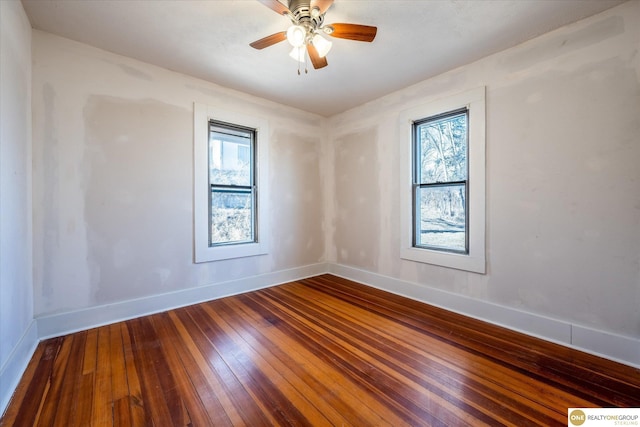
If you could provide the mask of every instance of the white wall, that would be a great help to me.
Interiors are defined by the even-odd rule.
[[[638,339],[640,330],[640,2],[632,1],[593,17],[542,36],[521,45],[428,80],[329,119],[331,180],[326,203],[331,229],[327,247],[328,261],[351,268],[342,271],[361,271],[417,285],[412,294],[420,296],[420,289],[431,289],[561,321]],[[400,136],[397,117],[404,109],[483,85],[487,87],[487,238],[488,273],[484,276],[400,259],[399,191],[399,154]],[[640,363],[640,345],[633,350],[636,363]],[[387,289],[407,294],[406,289],[393,288],[393,280]]]
[[[31,195],[31,28],[20,1],[0,1],[0,8],[0,303],[0,414],[2,413],[10,395],[35,346],[37,334],[33,325],[33,319]]]
[[[69,328],[107,322],[180,303],[237,292],[296,275],[326,268],[371,282],[381,277],[388,289],[432,302],[436,290],[481,310],[512,310],[533,315],[504,322],[507,326],[527,331],[529,318],[544,325],[551,336],[558,323],[539,321],[553,318],[573,327],[567,335],[579,335],[579,326],[632,338],[632,346],[640,335],[640,155],[640,2],[629,2],[611,10],[331,118],[326,119],[38,31],[33,31],[33,219],[35,316],[42,320],[41,337]],[[483,85],[487,86],[487,275],[480,275],[400,260],[398,113],[413,106]],[[271,131],[271,252],[268,256],[193,265],[192,232],[192,125],[193,101],[267,118]],[[638,364],[640,354],[626,359]]]
[[[35,316],[40,317],[166,294],[203,288],[203,298],[216,285],[320,263],[324,257],[323,211],[316,195],[321,193],[320,156],[323,138],[320,117],[226,89],[222,87],[35,30],[33,40],[34,262]],[[199,264],[193,264],[193,102],[264,118],[270,126],[270,232],[271,250],[269,255]],[[244,288],[230,286],[225,293],[241,292]],[[144,305],[138,302],[138,312],[128,314],[142,314]],[[116,320],[106,315],[105,321]]]

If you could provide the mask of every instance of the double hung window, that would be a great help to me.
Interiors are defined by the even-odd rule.
[[[424,104],[402,112],[400,117],[401,139],[401,257],[408,260],[481,273],[485,272],[485,89],[479,88]]]
[[[413,125],[413,211],[415,224],[413,228],[413,242],[415,247],[455,252],[464,254],[468,253],[468,198],[467,194],[468,186],[467,150],[468,134],[468,108],[462,109],[415,121]]]
[[[208,106],[195,103],[194,110],[194,257],[196,262],[204,262],[266,254],[268,250],[269,219],[267,214],[269,129],[266,120],[220,109],[215,110]]]
[[[256,238],[256,194],[254,158],[255,146],[255,130],[215,121],[209,121],[209,170],[210,202],[209,215],[210,221],[209,246],[255,242]]]

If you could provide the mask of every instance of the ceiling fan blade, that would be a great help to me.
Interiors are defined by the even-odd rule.
[[[328,64],[326,57],[320,57],[318,53],[316,48],[311,44],[307,44],[307,51],[309,55],[311,61],[313,65],[314,69],[319,69],[327,66]]]
[[[311,1],[310,5],[312,10],[316,6],[319,10],[319,14],[324,14],[330,7],[333,3],[334,0],[311,0]]]
[[[277,13],[281,15],[286,15],[291,13],[289,9],[283,4],[277,0],[258,0],[259,2],[273,10]]]
[[[279,32],[274,34],[273,34],[258,40],[251,43],[250,42],[250,46],[256,49],[262,49],[270,46],[280,42],[286,40],[286,32]]]
[[[330,36],[338,38],[367,42],[373,41],[377,32],[377,27],[363,25],[344,23],[335,23],[326,26],[333,29],[333,32],[328,33]]]

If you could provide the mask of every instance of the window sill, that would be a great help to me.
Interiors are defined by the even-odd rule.
[[[448,253],[438,251],[409,247],[401,249],[401,258],[407,260],[466,271],[484,274],[486,273],[485,257],[475,257],[471,255],[464,254]]]
[[[266,245],[258,243],[245,243],[243,244],[203,248],[195,252],[195,263],[199,263],[246,257],[256,256],[268,254]]]

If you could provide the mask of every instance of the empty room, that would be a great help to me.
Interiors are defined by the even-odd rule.
[[[430,0],[420,1],[288,0],[0,0],[0,426],[305,426],[463,426],[640,425],[640,0]]]

